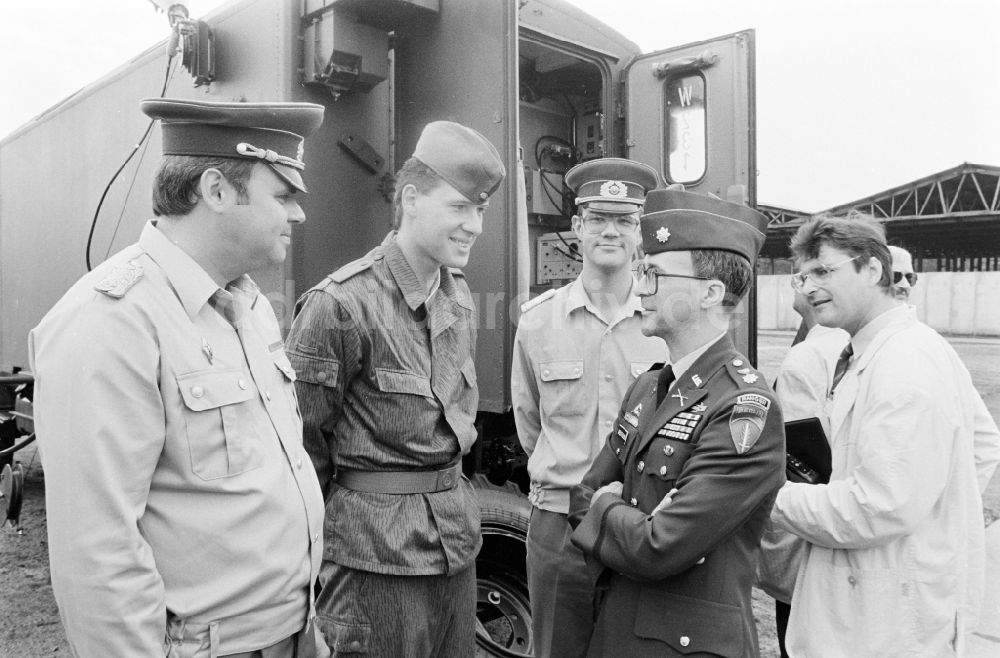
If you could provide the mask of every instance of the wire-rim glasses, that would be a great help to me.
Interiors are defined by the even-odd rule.
[[[649,295],[655,295],[658,290],[658,280],[660,277],[683,278],[699,280],[712,280],[711,278],[702,276],[665,273],[644,264],[639,264],[636,269],[636,275],[639,280],[644,283],[644,287]]]
[[[819,265],[806,272],[800,272],[792,274],[791,279],[791,286],[796,290],[801,290],[805,286],[806,280],[811,280],[817,285],[821,285],[827,282],[832,274],[838,269],[844,265],[857,259],[860,256],[854,256],[832,265]]]
[[[633,213],[613,216],[589,214],[581,218],[584,228],[588,233],[596,235],[603,233],[610,222],[613,222],[616,228],[619,233],[625,235],[633,233],[639,227],[639,217],[638,213]]]

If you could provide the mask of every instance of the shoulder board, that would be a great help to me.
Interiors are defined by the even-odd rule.
[[[555,295],[556,291],[555,289],[550,289],[536,297],[522,304],[520,308],[521,313],[523,314],[545,302],[550,299]]]
[[[460,277],[464,278],[464,273],[462,269],[453,267],[449,267],[448,270],[451,275],[455,277]]]
[[[343,266],[331,274],[328,278],[335,283],[341,283],[362,272],[370,268],[374,264],[375,259],[369,256],[364,257],[354,261]]]
[[[726,365],[727,371],[735,382],[745,384],[755,384],[759,382],[766,386],[763,375],[751,365],[746,358],[741,356],[727,360]]]
[[[129,260],[113,267],[95,286],[95,290],[115,299],[120,299],[144,276],[143,267],[133,260]]]

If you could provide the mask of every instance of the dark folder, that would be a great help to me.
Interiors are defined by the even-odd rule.
[[[787,455],[786,466],[786,475],[790,482],[829,483],[832,467],[831,453],[828,440],[818,417],[785,422],[786,446]]]

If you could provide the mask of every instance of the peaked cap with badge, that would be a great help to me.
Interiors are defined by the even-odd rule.
[[[754,262],[765,240],[768,220],[763,214],[747,206],[684,190],[667,188],[651,192],[647,197],[641,224],[643,253],[652,254],[669,251],[713,250],[729,251],[745,257],[750,263]]]
[[[492,143],[476,130],[451,121],[436,121],[426,124],[419,138],[413,156],[432,170],[469,200],[478,204],[487,200],[498,189],[506,174],[501,156]]]
[[[575,201],[577,205],[608,213],[618,213],[623,214],[635,212],[641,209],[648,192],[658,187],[660,180],[656,170],[645,164],[623,158],[600,158],[579,164],[570,169],[565,176],[565,183],[576,195]]]
[[[317,104],[297,102],[219,102],[164,98],[146,98],[139,105],[146,115],[161,122],[164,155],[175,155],[256,160],[268,165],[281,179],[301,192],[308,192],[300,175],[305,167],[303,160],[304,138],[314,132],[323,122],[324,107]]]

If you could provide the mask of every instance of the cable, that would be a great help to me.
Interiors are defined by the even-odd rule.
[[[93,271],[90,256],[94,234],[102,206],[112,186],[123,170],[139,150],[150,134],[156,120],[150,120],[142,136],[130,153],[108,182],[100,198],[92,220],[86,247],[85,256],[87,271]],[[175,56],[171,54],[168,58],[162,89],[158,97],[163,98],[172,75],[171,69]],[[133,175],[132,185],[134,184],[138,169]],[[118,225],[120,225],[122,217],[120,215]],[[115,236],[119,228],[116,224]],[[131,184],[128,191],[131,192]],[[122,215],[124,212],[124,201]],[[110,252],[110,245],[108,251]]]

